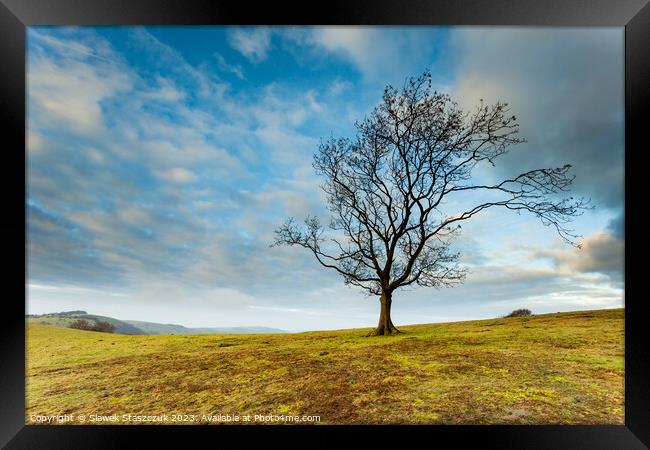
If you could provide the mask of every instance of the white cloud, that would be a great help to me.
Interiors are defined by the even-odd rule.
[[[311,309],[301,308],[280,307],[274,306],[249,305],[247,308],[267,311],[284,312],[306,315],[329,316],[335,315],[329,311],[319,311]]]
[[[152,68],[164,68],[167,73],[181,77],[187,83],[193,84],[193,94],[205,99],[219,100],[227,88],[227,84],[222,82],[214,74],[202,67],[196,67],[188,62],[179,51],[162,42],[144,28],[137,27],[130,30],[130,35],[133,41],[144,49],[150,61]]]
[[[103,125],[101,101],[127,89],[131,86],[129,75],[123,71],[110,65],[90,64],[76,60],[63,60],[57,64],[51,59],[38,54],[29,59],[28,78],[29,107],[36,119],[42,124],[51,124],[51,126],[64,126],[79,134],[92,134],[102,131]]]
[[[216,207],[217,206],[215,202],[204,200],[198,200],[193,202],[194,205],[197,209],[202,210],[208,210]]]
[[[366,68],[378,58],[389,56],[378,54],[375,39],[381,36],[381,32],[373,28],[365,27],[339,26],[333,26],[329,27],[319,27],[314,30],[314,40],[326,49],[332,52],[337,52],[348,57],[362,68]]]
[[[44,147],[44,142],[42,138],[39,134],[32,132],[28,132],[27,136],[26,149],[28,153],[33,154],[39,153],[43,151]]]
[[[393,28],[362,26],[324,26],[313,28],[311,35],[301,36],[301,42],[318,47],[352,62],[361,72],[366,80],[383,84],[389,83],[401,85],[406,76],[412,76],[422,72],[431,62],[426,57],[437,44],[435,34],[432,29],[404,28]],[[296,39],[293,35],[289,35],[289,39]]]
[[[184,100],[186,97],[186,93],[178,88],[175,84],[174,81],[163,77],[157,76],[156,79],[157,85],[153,90],[142,95],[143,99],[161,101],[172,103],[175,103]]]
[[[226,60],[222,55],[218,53],[214,53],[213,55],[217,62],[219,69],[225,72],[234,74],[236,76],[241,80],[245,80],[245,77],[243,69],[240,65],[230,64]]]
[[[98,59],[112,64],[116,61],[114,52],[106,51],[108,47],[97,47],[97,50],[91,46],[92,44],[97,45],[99,41],[95,41],[90,45],[85,44],[77,41],[60,39],[48,34],[37,31],[37,29],[31,28],[29,35],[29,39],[38,42],[43,43],[65,56],[69,58],[89,57]]]
[[[559,269],[571,273],[576,272],[588,272],[615,273],[621,276],[624,265],[624,240],[605,232],[598,232],[585,237],[582,241],[582,248],[558,249],[540,249],[534,252],[535,256],[551,258]]]
[[[331,82],[327,89],[328,94],[334,96],[338,96],[352,87],[352,83],[346,80],[342,80],[338,78]]]
[[[152,225],[154,221],[151,216],[146,210],[146,209],[138,205],[134,205],[126,204],[118,209],[116,213],[117,218],[122,222],[129,225],[141,226],[145,226]]]
[[[98,164],[102,164],[106,162],[107,158],[105,154],[100,150],[94,147],[90,147],[86,148],[86,153],[89,159],[93,161]]]
[[[187,169],[178,167],[172,169],[161,171],[156,171],[156,175],[162,179],[168,181],[176,183],[188,183],[196,180],[197,178],[195,173]]]
[[[85,287],[66,285],[46,285],[33,283],[29,283],[27,288],[30,294],[43,295],[54,292],[62,294],[82,294],[97,294],[116,297],[123,297],[126,295],[121,292],[107,291],[99,289],[94,289]]]
[[[253,63],[258,63],[266,59],[271,43],[271,34],[269,29],[265,27],[260,27],[250,28],[235,28],[228,31],[228,38],[231,46],[242,54]]]

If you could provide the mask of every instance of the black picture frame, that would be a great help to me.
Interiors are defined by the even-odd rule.
[[[455,447],[472,442],[485,448],[552,449],[633,449],[650,447],[650,352],[643,344],[646,317],[643,313],[644,298],[635,291],[636,282],[632,263],[641,250],[635,225],[642,211],[632,199],[641,192],[640,158],[647,146],[644,134],[650,107],[650,5],[647,0],[372,0],[331,0],[323,4],[261,2],[257,4],[230,0],[0,0],[0,103],[0,119],[6,127],[3,157],[10,158],[3,175],[6,212],[1,222],[5,243],[14,252],[5,256],[6,265],[3,325],[0,329],[2,353],[0,376],[0,444],[10,449],[73,448],[127,448],[137,440],[145,439],[152,448],[155,440],[181,448],[191,447],[198,436],[211,446],[222,446],[229,437],[244,440],[277,438],[285,445],[296,444],[310,446],[348,439],[350,433],[363,433],[364,445],[412,445],[415,440],[447,449],[445,442],[452,442]],[[17,238],[25,229],[25,200],[16,187],[26,175],[26,160],[18,155],[25,146],[25,73],[26,27],[36,25],[159,25],[164,24],[269,24],[447,25],[598,26],[625,26],[625,231],[626,235],[625,274],[625,426],[384,426],[372,427],[358,426],[290,427],[274,426],[228,427],[132,426],[25,426],[25,304],[17,299],[25,297],[25,289],[20,280],[20,261],[25,249]],[[318,435],[318,440],[292,439],[295,432]]]

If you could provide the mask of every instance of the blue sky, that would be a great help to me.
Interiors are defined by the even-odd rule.
[[[412,289],[394,294],[394,323],[401,324],[494,317],[523,306],[539,312],[623,307],[623,28],[336,27],[31,27],[28,32],[28,190],[27,203],[28,313],[40,313],[74,309],[121,318],[201,326],[259,325],[299,330],[374,326],[378,316],[378,301],[342,284],[335,274],[324,271],[307,253],[295,248],[269,248],[275,228],[289,215],[300,219],[309,214],[327,216],[310,159],[321,137],[354,135],[354,120],[361,120],[380,99],[385,84],[401,85],[406,77],[431,70],[436,89],[447,92],[467,109],[480,99],[508,101],[521,124],[521,136],[528,140],[478,176],[488,180],[535,168],[574,164],[576,177],[575,193],[592,198],[596,208],[575,221],[573,228],[584,237],[581,251],[565,245],[550,228],[543,227],[532,217],[493,210],[466,223],[456,246],[470,272],[464,285],[450,289]]]

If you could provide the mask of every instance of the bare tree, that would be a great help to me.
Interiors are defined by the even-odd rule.
[[[531,213],[547,226],[552,226],[565,241],[573,245],[577,236],[565,225],[587,208],[586,200],[561,197],[569,189],[574,177],[569,175],[570,164],[557,168],[532,170],[496,183],[477,183],[472,181],[473,170],[480,165],[491,165],[513,145],[525,141],[518,138],[518,125],[505,102],[487,106],[482,99],[474,111],[465,112],[447,95],[431,90],[431,75],[426,71],[421,77],[408,79],[401,91],[387,85],[380,103],[363,122],[356,122],[357,133],[354,139],[331,139],[321,142],[312,165],[325,180],[322,185],[332,217],[329,227],[334,233],[328,239],[318,218],[308,216],[302,228],[291,217],[277,230],[274,245],[298,245],[311,251],[320,264],[339,273],[347,284],[363,288],[370,294],[379,296],[381,308],[378,326],[371,335],[391,335],[399,332],[393,324],[390,316],[393,292],[400,287],[415,285],[439,288],[451,286],[464,280],[465,270],[458,265],[459,255],[450,250],[451,239],[460,231],[460,223],[489,208],[503,208],[514,211]],[[453,199],[455,204],[472,204],[451,214],[447,211]]]

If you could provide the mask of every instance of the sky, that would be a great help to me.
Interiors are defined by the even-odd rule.
[[[392,321],[397,325],[499,317],[519,307],[538,313],[623,307],[624,191],[623,28],[407,27],[29,27],[27,73],[27,314],[80,310],[116,318],[199,326],[266,326],[295,331],[375,326],[379,311],[379,300],[344,284],[337,274],[323,269],[304,248],[271,246],[276,228],[290,215],[301,221],[308,213],[328,220],[324,197],[310,162],[321,138],[355,136],[354,122],[362,120],[380,100],[385,85],[402,86],[406,78],[430,69],[435,89],[449,94],[464,108],[473,108],[479,100],[508,102],[526,140],[477,175],[488,181],[538,168],[573,164],[575,195],[591,198],[594,208],[575,220],[571,227],[582,236],[582,249],[573,248],[533,217],[492,209],[463,223],[462,235],[453,243],[469,273],[463,285],[445,289],[422,288],[398,290],[393,296]]]

